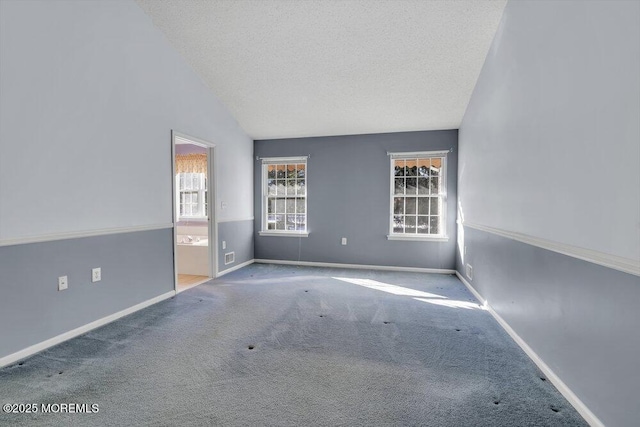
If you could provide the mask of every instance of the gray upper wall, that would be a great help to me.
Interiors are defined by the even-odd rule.
[[[255,191],[255,258],[298,261],[324,262],[369,265],[454,269],[456,232],[455,228],[457,159],[457,130],[414,132],[254,141],[254,155],[261,157],[283,157],[309,155],[307,176],[308,200],[308,237],[284,237],[260,236],[262,208],[261,161],[255,161],[254,171]],[[448,156],[447,185],[448,200],[447,221],[448,242],[389,241],[390,179],[390,159],[386,152],[445,150],[454,149]],[[348,238],[348,246],[341,246],[341,237]]]
[[[460,127],[460,210],[464,221],[594,251],[638,263],[640,258],[640,2],[636,1],[512,1],[508,3]]]
[[[224,106],[171,46],[139,6],[130,0],[4,1],[0,2],[0,173],[0,241],[115,228],[172,224],[171,129],[216,143],[217,220],[249,219],[253,216],[251,175],[253,143]],[[237,175],[236,170],[249,170],[244,174]]]

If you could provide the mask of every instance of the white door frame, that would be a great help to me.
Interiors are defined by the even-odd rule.
[[[176,207],[177,194],[175,174],[176,172],[175,157],[176,153],[176,140],[180,139],[193,144],[203,146],[207,149],[208,166],[207,177],[208,184],[207,195],[209,203],[207,204],[209,261],[209,277],[215,278],[218,271],[218,264],[217,243],[218,230],[216,210],[217,190],[215,173],[217,169],[215,166],[216,161],[215,148],[215,144],[205,140],[172,130],[171,133],[171,159],[172,169],[171,173],[172,189],[173,234],[174,283],[174,290],[178,291],[177,241],[177,231],[178,213]]]

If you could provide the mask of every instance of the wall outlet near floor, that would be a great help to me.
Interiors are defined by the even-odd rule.
[[[346,237],[342,237],[341,241],[341,245],[347,245],[347,239]]]
[[[470,264],[466,264],[466,275],[469,280],[472,280],[473,278],[473,268]]]
[[[58,289],[59,291],[66,290],[68,287],[68,276],[61,276],[59,277],[58,278]]]
[[[101,281],[101,268],[93,268],[92,271],[92,282],[96,282]]]
[[[226,249],[226,241],[222,241],[222,249]]]

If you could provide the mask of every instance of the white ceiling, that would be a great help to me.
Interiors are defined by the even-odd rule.
[[[304,1],[280,0],[135,0],[231,112],[251,138],[257,139],[373,133],[458,128],[505,6],[506,0],[485,1],[477,0],[449,1],[421,0],[308,0]]]

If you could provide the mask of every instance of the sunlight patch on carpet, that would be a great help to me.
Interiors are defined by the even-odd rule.
[[[370,279],[347,278],[341,277],[333,277],[333,279],[354,284],[372,289],[378,290],[397,295],[417,297],[434,298],[446,298],[444,296],[395,285],[381,282]]]
[[[373,289],[401,296],[409,296],[418,301],[424,302],[436,305],[453,308],[472,309],[485,309],[477,303],[467,301],[451,300],[444,296],[417,290],[401,286],[385,283],[370,279],[349,278],[341,277],[332,277],[333,279]]]

